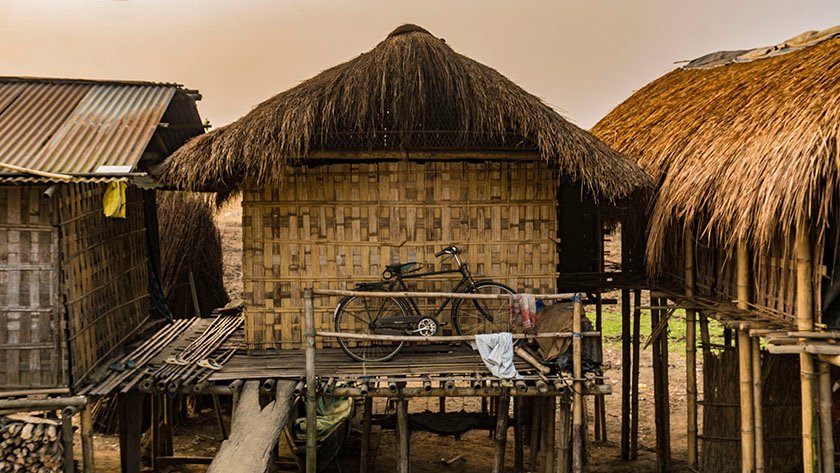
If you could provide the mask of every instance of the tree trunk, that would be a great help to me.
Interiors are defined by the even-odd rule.
[[[259,381],[247,381],[244,385],[236,408],[229,438],[224,441],[207,471],[209,473],[221,473],[235,471],[242,473],[264,473],[268,466],[273,449],[282,430],[286,424],[292,407],[292,395],[296,381],[278,381],[276,388],[276,399],[261,410],[259,400]]]

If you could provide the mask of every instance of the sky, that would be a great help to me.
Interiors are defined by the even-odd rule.
[[[0,0],[0,75],[161,81],[179,83],[202,92],[199,110],[215,127],[234,121],[262,101],[326,69],[372,48],[399,24],[414,23],[445,39],[455,50],[492,67],[541,98],[579,126],[590,128],[605,114],[645,84],[678,66],[674,63],[723,49],[744,49],[773,44],[808,30],[817,30],[840,24],[840,0],[592,0],[510,1],[431,0],[417,1],[335,0]]]

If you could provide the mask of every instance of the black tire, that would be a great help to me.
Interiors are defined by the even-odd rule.
[[[398,298],[377,298],[358,296],[347,296],[341,300],[335,311],[334,322],[336,332],[363,334],[384,334],[369,326],[373,321],[383,317],[407,315],[402,303]],[[347,339],[339,338],[338,343],[346,354],[357,361],[366,362],[385,362],[396,356],[403,347],[406,342],[376,341]]]
[[[516,327],[511,326],[509,312],[509,301],[506,297],[499,299],[456,299],[453,303],[451,318],[456,331],[460,335],[473,335],[489,333],[508,332],[515,333]],[[492,281],[486,280],[476,282],[474,289],[469,291],[470,293],[487,294],[515,294],[514,290],[506,285]]]

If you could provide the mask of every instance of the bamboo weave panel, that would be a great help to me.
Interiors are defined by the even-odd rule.
[[[146,239],[142,191],[131,186],[127,190],[126,219],[104,218],[102,203],[105,185],[93,184],[63,185],[59,210],[61,234],[62,280],[68,319],[72,366],[71,371],[74,386],[80,383],[86,374],[114,353],[113,349],[145,319],[150,309],[148,274],[149,257]]]
[[[0,187],[0,388],[56,387],[64,384],[64,367],[59,305],[57,301],[58,288],[57,277],[57,233],[53,225],[52,200],[40,198],[45,187],[20,186],[16,187]]]
[[[553,292],[556,285],[556,174],[541,163],[396,162],[392,163],[343,164],[293,168],[283,188],[259,189],[248,183],[243,196],[243,275],[246,306],[246,340],[252,349],[293,348],[301,346],[303,322],[301,291],[306,286],[336,289],[350,289],[358,282],[378,280],[387,263],[416,261],[440,267],[433,254],[450,243],[460,246],[473,274],[503,282],[523,292]],[[316,298],[316,326],[323,330],[333,328],[333,312],[339,298]],[[455,285],[451,274],[413,284],[415,290],[446,291]],[[441,317],[445,322],[450,318],[448,309]],[[425,308],[433,301],[422,301]]]

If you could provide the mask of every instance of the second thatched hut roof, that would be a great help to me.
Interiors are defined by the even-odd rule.
[[[305,162],[313,151],[360,150],[532,150],[556,165],[566,176],[583,184],[597,196],[612,201],[627,196],[637,189],[650,186],[649,177],[636,165],[587,132],[569,122],[538,98],[528,93],[495,70],[457,53],[443,41],[416,25],[402,25],[370,51],[324,72],[262,103],[236,122],[194,139],[171,156],[158,171],[162,182],[185,189],[231,191],[247,178],[262,184],[281,184],[287,166]]]
[[[613,110],[592,129],[596,135],[637,162],[660,183],[652,209],[647,259],[653,270],[661,266],[667,235],[676,226],[692,224],[729,245],[742,238],[761,250],[779,238],[789,241],[797,221],[807,218],[819,237],[832,222],[840,189],[840,26],[820,32],[809,32],[775,46],[752,50],[712,53],[651,82]]]

